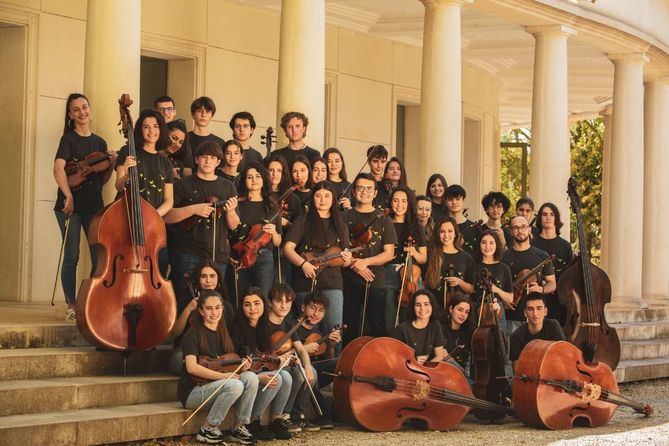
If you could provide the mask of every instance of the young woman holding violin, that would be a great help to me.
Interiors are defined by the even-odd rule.
[[[241,361],[241,367],[238,373],[216,371],[198,363],[199,355],[214,358],[227,354],[234,353],[234,346],[223,320],[223,300],[219,293],[211,290],[202,293],[198,302],[197,315],[182,340],[184,363],[177,390],[179,399],[186,409],[196,409],[223,384],[222,388],[214,399],[208,414],[196,437],[197,441],[209,443],[219,443],[225,440],[229,440],[244,444],[251,444],[256,440],[244,425],[250,423],[252,410],[258,389],[259,380],[255,373],[248,371],[252,362],[247,358]],[[235,423],[230,431],[222,432],[219,427],[225,418],[227,413],[235,402],[237,403]],[[209,381],[201,385],[197,385],[193,378]]]
[[[287,430],[290,426],[283,415],[285,406],[289,398],[292,385],[292,376],[284,369],[279,372],[272,370],[261,371],[257,373],[260,388],[269,387],[263,392],[259,391],[254,402],[249,429],[256,438],[265,440],[278,439],[290,439],[293,435]],[[231,336],[235,341],[237,354],[242,356],[261,354],[271,354],[271,347],[269,343],[269,335],[268,314],[266,308],[266,302],[260,289],[255,287],[250,287],[243,297],[231,324]],[[270,407],[270,426],[261,426],[261,416],[267,407]],[[271,368],[277,368],[281,365],[277,361]]]
[[[239,212],[241,223],[237,233],[244,235],[239,240],[249,238],[249,234],[255,225],[260,225],[263,232],[272,236],[269,244],[258,251],[256,261],[248,268],[238,269],[237,293],[243,292],[250,286],[256,286],[260,288],[264,296],[268,294],[272,286],[274,275],[273,247],[278,247],[281,243],[281,225],[274,221],[266,221],[277,211],[277,204],[271,195],[267,170],[261,165],[257,163],[248,163],[240,174],[242,179],[239,189],[239,195],[248,199],[239,203]]]
[[[311,181],[311,166],[306,156],[302,155],[296,155],[290,165],[290,171],[293,184],[298,186],[297,190],[294,192],[300,200],[303,209],[304,209],[311,193],[312,182]]]
[[[444,347],[446,342],[436,313],[439,311],[434,296],[429,290],[419,289],[411,295],[409,302],[409,310],[408,319],[393,329],[392,336],[413,348],[415,352],[415,356],[419,364],[423,365],[427,362],[440,362],[448,355]]]
[[[321,181],[315,185],[309,202],[307,214],[298,217],[287,235],[283,253],[293,266],[292,276],[293,287],[296,292],[296,307],[300,307],[307,293],[315,289],[322,290],[329,300],[329,310],[325,318],[324,330],[328,331],[343,323],[343,281],[341,267],[347,267],[350,263],[352,256],[348,250],[349,242],[348,232],[339,212],[332,185],[326,181]],[[334,255],[330,261],[322,265],[310,262],[314,257],[318,257],[324,253],[330,253]]]
[[[445,345],[446,350],[451,354],[453,359],[465,370],[467,376],[469,376],[469,366],[471,355],[471,339],[473,331],[476,328],[471,300],[467,295],[461,294],[456,294],[449,302],[442,324],[443,333],[446,340]]]
[[[213,259],[222,273],[226,270],[230,257],[230,247],[227,234],[238,227],[240,221],[237,212],[237,202],[236,191],[231,183],[215,174],[223,156],[220,148],[215,141],[205,141],[196,148],[196,160],[197,170],[195,174],[178,180],[174,186],[175,205],[165,217],[165,222],[172,225],[171,247],[172,255],[172,271],[171,278],[177,295],[178,311],[182,311],[191,299],[186,290],[184,274],[189,274],[205,259]]]
[[[328,168],[328,175],[327,179],[333,186],[335,193],[335,201],[344,209],[350,209],[351,205],[352,189],[349,187],[350,183],[347,179],[346,168],[343,154],[335,147],[330,147],[324,152],[323,157],[327,164]]]
[[[506,304],[512,303],[513,299],[513,295],[512,290],[513,284],[511,272],[509,268],[505,263],[501,262],[502,250],[502,244],[498,231],[487,229],[482,232],[479,241],[479,248],[476,254],[475,273],[475,279],[474,292],[472,296],[477,324],[479,319],[479,311],[484,291],[487,287],[481,277],[480,272],[483,268],[490,273],[490,279],[494,295],[493,302],[502,302]],[[503,305],[498,305],[499,309],[497,311],[500,317],[502,330],[506,330],[506,317]]]
[[[434,293],[442,309],[447,309],[449,300],[458,294],[470,295],[474,290],[474,262],[471,256],[460,248],[460,234],[455,220],[450,217],[443,217],[435,226],[428,244],[427,265],[425,269],[424,280],[425,286]]]
[[[178,119],[169,122],[166,124],[169,134],[170,145],[165,149],[160,152],[173,164],[173,178],[178,179],[183,177],[192,175],[194,162],[192,153],[188,138],[188,133],[185,121],[182,119]]]
[[[436,173],[431,175],[427,183],[425,195],[430,199],[432,206],[432,210],[433,220],[436,221],[442,217],[448,215],[446,204],[445,191],[448,185],[443,175]]]
[[[76,272],[79,256],[80,238],[82,227],[87,238],[92,217],[104,206],[102,195],[102,187],[110,179],[117,152],[108,151],[106,141],[91,131],[92,109],[86,96],[78,93],[69,94],[66,104],[63,135],[61,136],[54,162],[53,172],[58,188],[54,212],[64,240],[63,255],[63,262],[61,270],[61,281],[67,305],[66,320],[75,320],[76,284]],[[85,162],[84,166],[92,171],[89,175],[81,177],[82,182],[75,187],[71,187],[66,168],[67,164]],[[94,160],[103,159],[95,167],[84,160],[90,156]],[[92,273],[96,267],[96,258],[91,246]]]
[[[403,290],[402,286],[404,281],[405,291],[411,282],[414,290],[421,287],[420,270],[419,265],[425,264],[427,257],[427,242],[416,217],[415,200],[413,192],[406,186],[400,186],[395,187],[390,197],[391,215],[397,238],[397,243],[395,247],[395,256],[386,267],[386,327],[389,334],[394,329],[396,320],[399,293]],[[405,321],[410,314],[411,307],[401,307],[399,321]],[[405,274],[404,268],[408,262],[412,267]],[[407,261],[407,256],[411,256],[410,262]],[[392,158],[387,165],[391,164]]]

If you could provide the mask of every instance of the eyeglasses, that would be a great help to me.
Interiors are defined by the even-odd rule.
[[[175,108],[170,106],[171,107],[158,107],[157,110],[161,113],[162,113],[166,112],[171,113],[175,111]]]
[[[525,225],[521,226],[511,226],[511,230],[515,232],[525,231],[529,229],[529,226]]]
[[[356,186],[355,189],[356,192],[367,192],[371,193],[375,191],[376,190],[375,186]]]
[[[322,307],[317,305],[311,304],[309,304],[308,307],[310,310],[317,314],[324,314],[326,310]]]

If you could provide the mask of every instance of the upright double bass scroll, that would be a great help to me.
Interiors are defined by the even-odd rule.
[[[579,246],[579,254],[562,274],[559,280],[558,289],[560,303],[566,307],[567,312],[566,321],[563,329],[568,341],[577,346],[583,353],[586,360],[590,362],[604,362],[614,371],[620,361],[621,349],[619,338],[616,330],[608,325],[605,319],[604,305],[611,302],[611,284],[607,274],[603,270],[591,263],[589,250],[585,234],[583,219],[580,211],[581,207],[580,199],[576,189],[577,185],[575,178],[571,177],[568,183],[568,192],[573,210],[576,216]]]
[[[176,301],[172,284],[160,274],[158,262],[158,253],[166,244],[166,231],[164,222],[156,210],[140,196],[139,176],[135,166],[128,169],[129,180],[124,192],[119,198],[96,214],[89,229],[88,239],[96,249],[96,270],[92,277],[83,281],[77,299],[76,319],[79,330],[90,343],[109,349],[123,351],[152,348],[166,339],[176,319]],[[132,122],[128,108],[133,102],[125,93],[119,100],[123,130],[128,142],[129,156],[136,156]]]

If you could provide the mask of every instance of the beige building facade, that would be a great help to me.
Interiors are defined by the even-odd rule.
[[[663,1],[472,0],[200,0],[4,0],[0,2],[0,55],[3,61],[0,101],[6,111],[0,134],[0,149],[7,174],[1,179],[0,212],[0,301],[43,302],[50,300],[61,239],[52,210],[57,193],[52,173],[53,159],[62,130],[65,101],[70,92],[83,92],[90,98],[94,116],[93,127],[115,150],[123,144],[118,131],[118,99],[123,92],[134,97],[133,116],[150,103],[148,93],[155,91],[175,97],[178,116],[190,123],[189,102],[201,95],[211,96],[218,106],[211,130],[227,140],[231,135],[227,122],[235,111],[250,110],[258,122],[253,145],[263,153],[260,136],[288,110],[301,110],[309,116],[308,145],[321,150],[334,145],[343,151],[350,176],[361,167],[367,147],[380,143],[404,160],[411,186],[422,194],[428,175],[440,171],[450,183],[461,183],[468,192],[471,219],[481,217],[480,196],[499,187],[499,135],[507,128],[531,125],[533,132],[530,194],[536,202],[553,201],[568,215],[566,184],[569,173],[568,122],[602,113],[607,124],[604,170],[603,262],[613,282],[614,304],[632,306],[669,305],[669,264],[660,255],[669,249],[669,237],[658,222],[667,221],[669,154],[663,143],[669,139],[662,119],[669,110],[669,5]],[[81,277],[87,273],[86,250],[82,250]],[[279,130],[279,146],[286,141]]]

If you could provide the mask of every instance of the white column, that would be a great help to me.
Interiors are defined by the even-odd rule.
[[[128,93],[135,102],[133,106],[133,119],[137,118],[139,106],[140,70],[141,2],[134,0],[89,0],[87,4],[87,14],[85,52],[84,92],[91,102],[93,113],[92,130],[106,140],[110,149],[118,150],[125,141],[118,131],[119,113],[118,100],[123,93]],[[112,180],[106,184],[104,195],[105,202],[109,202],[115,194]]]
[[[644,168],[643,148],[644,144],[644,100],[643,67],[646,57],[639,53],[609,56],[614,65],[613,113],[612,120],[609,214],[608,259],[609,274],[612,284],[612,303],[618,306],[646,306],[641,298],[642,286],[642,272]]]
[[[604,271],[608,271],[608,267],[609,247],[608,243],[609,229],[609,216],[610,180],[610,164],[612,121],[612,106],[608,105],[600,114],[603,118],[604,124],[603,151],[602,172],[601,218],[601,245],[600,265]]]
[[[449,184],[461,184],[462,156],[461,45],[461,6],[466,3],[471,3],[473,0],[421,0],[425,7],[422,66],[420,144],[419,154],[420,174],[419,184],[425,184],[430,174],[438,172],[443,174]]]
[[[645,83],[644,110],[644,160],[643,233],[642,296],[647,303],[669,304],[669,264],[666,260],[666,255],[669,250],[669,233],[664,226],[669,220],[669,152],[666,147],[669,137],[669,127],[666,122],[669,112],[669,79],[664,78]]]
[[[306,141],[313,147],[322,151],[325,143],[324,138],[325,101],[324,96],[325,74],[325,9],[324,0],[283,0],[281,14],[277,115],[278,121],[286,112],[297,111],[304,113],[309,119]],[[284,146],[287,142],[284,131],[278,130],[278,147]]]
[[[530,163],[530,182],[529,195],[534,201],[537,207],[546,202],[551,202],[558,206],[564,226],[569,228],[570,212],[568,196],[565,192],[570,174],[570,154],[568,116],[568,70],[567,41],[569,36],[576,34],[576,30],[560,25],[528,27],[527,31],[533,35],[535,39],[531,127],[532,133]]]

